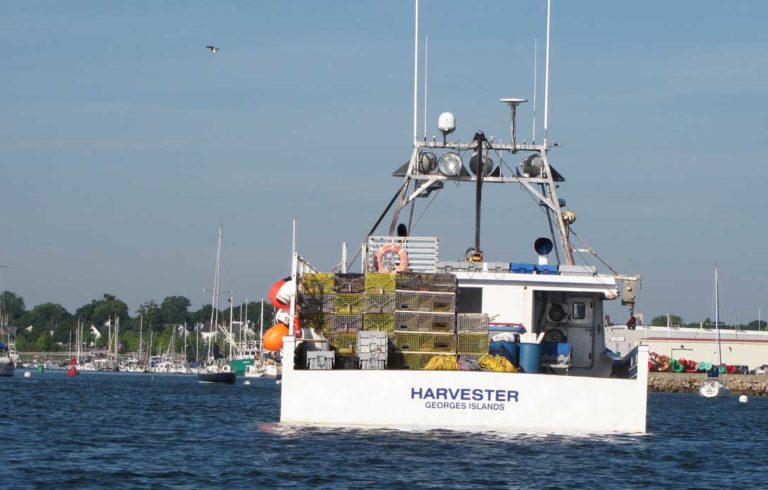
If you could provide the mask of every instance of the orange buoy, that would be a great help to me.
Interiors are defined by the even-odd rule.
[[[268,294],[271,304],[278,309],[287,307],[288,303],[285,299],[284,295],[281,293],[281,289],[290,281],[290,277],[282,279],[273,284]]]
[[[289,333],[288,327],[281,323],[277,323],[268,329],[264,334],[262,340],[262,344],[265,349],[269,351],[275,351],[281,349],[283,344],[283,337]]]

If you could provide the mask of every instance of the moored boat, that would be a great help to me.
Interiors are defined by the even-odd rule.
[[[469,142],[447,140],[456,127],[453,113],[441,113],[438,124],[443,140],[417,139],[417,99],[414,94],[414,135],[410,159],[393,174],[404,180],[369,234],[361,251],[362,273],[348,274],[344,247],[340,272],[322,273],[296,251],[294,234],[288,297],[271,299],[284,318],[264,335],[265,348],[282,348],[281,423],[474,429],[518,431],[643,433],[646,429],[648,348],[640,345],[619,361],[608,356],[605,347],[604,302],[620,299],[632,316],[639,277],[598,272],[594,267],[575,263],[571,232],[575,216],[558,197],[558,188],[565,179],[550,165],[546,123],[543,144],[518,143],[515,134],[516,110],[526,99],[508,98],[500,100],[512,110],[510,142],[490,141],[478,130]],[[485,258],[480,239],[482,188],[489,183],[525,190],[545,212],[552,237],[533,237],[535,255],[531,261],[512,262],[509,257]],[[475,191],[475,238],[464,256],[442,260],[438,236],[414,234],[415,224],[400,222],[419,197],[444,191],[445,183],[468,183]],[[391,209],[388,233],[374,233]],[[271,344],[273,335],[281,335],[281,345]],[[285,284],[276,283],[272,290],[285,290]],[[490,156],[504,163],[497,166]]]

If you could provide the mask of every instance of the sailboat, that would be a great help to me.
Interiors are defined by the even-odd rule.
[[[76,333],[76,357],[71,358],[68,365],[66,373],[69,376],[75,376],[80,375],[79,367],[80,355],[81,332],[82,328],[82,325],[79,320],[78,323]]]
[[[708,377],[702,381],[699,390],[700,397],[711,398],[726,397],[730,396],[730,392],[725,381],[719,378],[719,370],[722,365],[722,355],[720,342],[719,317],[719,285],[718,270],[715,266],[715,319],[716,341],[717,365],[708,373]]]
[[[222,234],[222,228],[220,224],[219,228],[214,283],[212,294],[212,308],[210,326],[210,335],[209,339],[207,360],[205,364],[198,367],[198,381],[205,383],[219,383],[234,384],[236,381],[236,375],[230,368],[227,362],[219,363],[216,354],[216,349],[214,349],[218,319],[218,305],[220,274],[220,265]]]

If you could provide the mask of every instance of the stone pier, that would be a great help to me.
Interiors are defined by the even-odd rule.
[[[698,389],[701,382],[706,377],[706,373],[682,373],[658,372],[650,372],[649,375],[648,385],[649,391],[655,392],[688,393],[698,393]],[[768,396],[768,376],[762,375],[747,375],[733,374],[722,376],[732,394],[736,395],[745,394],[751,396]]]

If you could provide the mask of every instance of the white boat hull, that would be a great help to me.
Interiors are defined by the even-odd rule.
[[[700,396],[707,398],[716,398],[729,397],[730,393],[729,389],[719,380],[705,380],[699,388],[699,392]]]
[[[281,402],[281,423],[322,424],[341,426],[452,428],[504,431],[528,431],[566,433],[644,433],[646,429],[647,387],[647,350],[642,350],[638,357],[638,376],[634,379],[601,378],[532,374],[515,374],[465,371],[351,370],[315,371],[290,369],[284,365]]]

